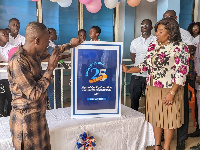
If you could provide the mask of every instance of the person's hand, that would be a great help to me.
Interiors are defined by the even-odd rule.
[[[163,105],[164,104],[168,106],[173,104],[174,99],[174,95],[170,94],[172,93],[166,93],[168,94],[164,97],[163,101]]]
[[[72,38],[70,42],[71,46],[72,47],[76,47],[82,43],[84,41],[79,40],[81,39],[76,38]]]
[[[57,47],[54,48],[53,52],[49,58],[48,63],[48,68],[47,69],[51,71],[53,71],[57,65],[59,60],[61,59],[62,54],[60,49],[61,48],[57,46]]]
[[[196,81],[199,85],[200,83],[200,76],[196,76]]]
[[[122,64],[122,68],[123,72],[127,73],[128,69],[126,65],[122,63],[121,66]]]

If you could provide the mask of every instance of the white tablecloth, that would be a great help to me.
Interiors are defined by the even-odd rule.
[[[84,132],[88,132],[91,135],[95,137],[96,141],[96,146],[93,150],[145,150],[146,146],[154,145],[155,141],[154,140],[153,128],[149,123],[145,121],[145,116],[143,114],[123,105],[122,106],[122,116],[119,118],[89,118],[75,119],[71,119],[71,111],[70,107],[59,109],[51,110],[46,113],[48,124],[50,130],[50,134],[52,150],[73,150],[78,149],[75,147],[76,143],[77,137]],[[10,132],[9,127],[9,117],[0,118],[0,150],[12,150],[12,144]]]

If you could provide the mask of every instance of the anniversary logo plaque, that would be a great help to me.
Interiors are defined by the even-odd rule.
[[[89,117],[117,117],[121,116],[121,86],[122,68],[121,68],[123,44],[122,42],[103,42],[97,41],[99,42],[85,42],[73,49],[72,54],[72,76],[71,107],[71,114],[72,118]]]

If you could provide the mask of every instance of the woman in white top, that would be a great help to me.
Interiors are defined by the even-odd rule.
[[[198,45],[199,41],[199,33],[200,35],[199,25],[197,23],[193,22],[188,26],[187,30],[189,31],[193,38],[192,42],[195,47]]]

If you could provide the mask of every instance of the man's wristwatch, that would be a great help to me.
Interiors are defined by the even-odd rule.
[[[70,43],[68,43],[67,46],[69,49],[72,48],[72,44]]]

